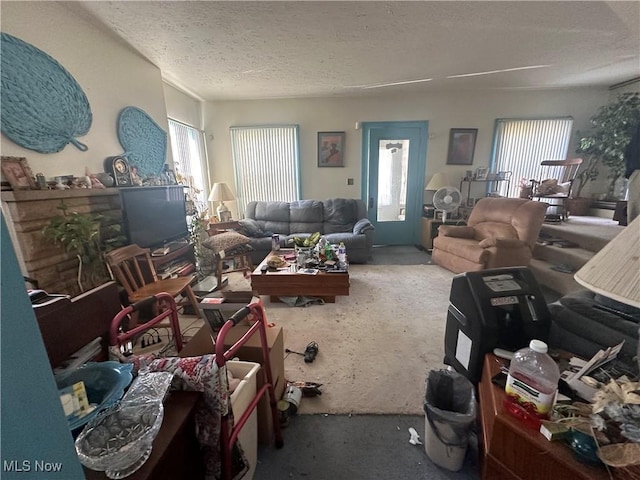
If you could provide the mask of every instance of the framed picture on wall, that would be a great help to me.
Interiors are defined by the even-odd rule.
[[[477,133],[478,129],[451,129],[450,134],[447,164],[454,165],[472,165]]]
[[[318,132],[318,167],[344,167],[344,156],[345,132]]]
[[[3,156],[1,159],[1,170],[13,190],[22,190],[37,189],[36,184],[26,158],[22,157],[15,157]]]

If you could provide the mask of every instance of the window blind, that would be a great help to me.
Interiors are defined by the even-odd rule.
[[[249,201],[294,201],[300,199],[299,176],[299,158],[298,125],[290,126],[261,126],[231,127],[230,131],[233,161],[235,174],[238,211],[243,213]]]
[[[204,173],[206,169],[205,163],[206,157],[204,146],[203,133],[196,128],[174,120],[168,119],[171,144],[175,171],[181,178],[181,183],[189,187],[189,191],[197,204],[200,211],[206,206],[205,177]]]
[[[508,191],[506,183],[502,182],[499,193],[503,196],[515,197],[519,196],[520,180],[527,181],[534,179],[556,178],[562,182],[564,172],[562,167],[541,167],[540,163],[544,160],[561,160],[566,158],[573,122],[573,118],[554,118],[552,119],[498,119],[495,131],[493,168],[493,172],[506,171],[512,172],[510,185]]]

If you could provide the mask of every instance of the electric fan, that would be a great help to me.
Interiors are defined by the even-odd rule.
[[[447,219],[447,213],[455,211],[460,205],[462,200],[462,196],[459,190],[454,187],[447,186],[439,189],[435,192],[433,199],[433,203],[436,210],[441,210],[443,213],[443,223],[446,223]]]

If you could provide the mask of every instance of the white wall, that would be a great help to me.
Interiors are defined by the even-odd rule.
[[[3,156],[15,156],[26,157],[34,173],[41,172],[48,178],[58,175],[84,175],[85,166],[92,172],[103,171],[103,161],[107,157],[119,154],[124,151],[117,138],[117,117],[124,107],[135,106],[145,111],[164,130],[168,132],[166,109],[160,70],[116,38],[91,25],[76,13],[72,1],[68,6],[55,2],[1,2],[2,30],[44,51],[60,63],[73,76],[85,93],[89,101],[93,117],[92,125],[88,134],[77,139],[89,147],[88,151],[82,152],[72,145],[67,145],[60,153],[42,154],[20,147],[2,134],[0,148]]]
[[[213,181],[234,184],[234,178],[230,145],[229,126],[277,124],[300,124],[302,198],[361,197],[361,130],[355,130],[355,122],[425,120],[429,121],[429,136],[426,159],[427,163],[425,183],[438,171],[446,171],[453,180],[464,175],[465,170],[489,165],[495,120],[499,118],[523,118],[557,116],[573,116],[575,130],[588,128],[588,120],[607,99],[607,89],[583,89],[574,91],[482,92],[444,93],[397,97],[355,98],[291,99],[255,101],[210,102],[206,104],[204,113],[209,159],[214,177]],[[478,128],[478,134],[473,166],[446,166],[446,160],[450,128]],[[321,131],[346,131],[345,168],[317,168],[317,133]],[[347,185],[347,178],[354,178],[354,186]],[[576,147],[572,143],[570,155]]]
[[[167,116],[175,120],[191,126],[198,129],[202,129],[202,107],[201,102],[186,94],[177,88],[167,83],[163,83],[163,88],[166,105]]]

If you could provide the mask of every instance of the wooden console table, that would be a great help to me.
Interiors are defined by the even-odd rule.
[[[504,410],[502,404],[505,394],[503,390],[491,382],[492,377],[498,373],[503,362],[491,353],[485,357],[481,381],[478,385],[480,406],[481,438],[483,454],[482,479],[519,479],[523,480],[572,479],[610,479],[605,467],[594,467],[578,462],[569,447],[559,442],[550,442],[538,431],[528,428]]]

